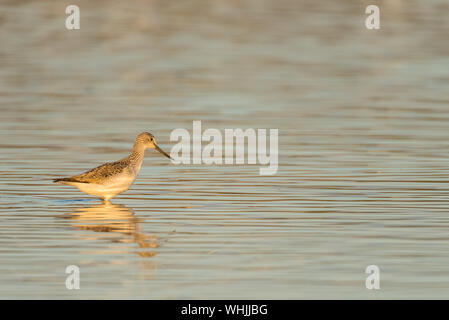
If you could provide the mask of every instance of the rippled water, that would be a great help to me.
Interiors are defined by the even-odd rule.
[[[81,30],[69,31],[64,28],[66,3],[53,1],[1,1],[0,6],[0,298],[290,298],[447,298],[449,291],[449,204],[449,112],[448,1],[377,1],[381,9],[381,30],[370,31],[363,26],[367,1],[186,1],[142,1],[76,1],[81,10]],[[149,150],[139,177],[130,190],[105,204],[70,187],[52,184],[52,178],[70,175],[127,155],[135,136],[143,130],[154,133],[162,147],[170,151],[169,133],[175,128],[191,129],[193,120],[201,120],[204,128],[279,128],[279,172],[273,176],[259,176],[259,165],[230,166],[174,165],[156,153]],[[81,270],[81,290],[66,290],[65,267],[76,264]],[[365,289],[365,267],[373,264],[380,267],[381,290]]]

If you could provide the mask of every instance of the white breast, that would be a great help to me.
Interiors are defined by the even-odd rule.
[[[128,173],[122,173],[124,174],[117,175],[109,179],[102,184],[88,183],[79,183],[73,184],[81,191],[91,195],[99,196],[104,198],[109,199],[120,193],[125,191],[132,185],[136,178],[136,175],[131,175]]]

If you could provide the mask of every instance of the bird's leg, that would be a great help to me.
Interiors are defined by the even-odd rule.
[[[108,205],[111,204],[110,199],[110,197],[103,197],[102,200],[102,204]]]

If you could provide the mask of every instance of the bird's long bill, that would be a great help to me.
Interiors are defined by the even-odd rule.
[[[159,147],[160,146],[155,145],[155,149],[168,158],[172,160],[174,160],[169,156],[171,155],[169,155]]]

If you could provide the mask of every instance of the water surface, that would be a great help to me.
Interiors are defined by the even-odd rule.
[[[65,30],[65,3],[52,1],[4,1],[0,5],[0,298],[97,298],[193,299],[259,298],[270,299],[333,298],[448,298],[449,289],[449,207],[448,203],[449,149],[449,75],[447,1],[381,1],[381,29],[373,32],[364,28],[364,8],[371,3],[360,1],[205,1],[146,1],[111,2],[107,1],[76,1],[81,10],[81,30]],[[201,120],[204,128],[279,128],[279,170],[275,176],[259,176],[259,165],[228,166],[174,165],[155,152],[149,151],[135,185],[108,205],[73,188],[52,184],[52,178],[75,174],[100,164],[127,156],[137,133],[150,130],[163,148],[170,150],[169,132],[177,128],[192,129],[192,120]],[[365,267],[374,264],[381,269],[381,290],[370,291],[365,288]],[[81,269],[81,290],[65,289],[65,267],[76,264]]]

